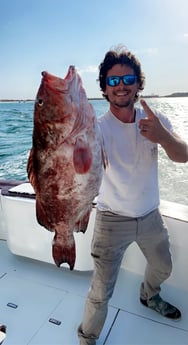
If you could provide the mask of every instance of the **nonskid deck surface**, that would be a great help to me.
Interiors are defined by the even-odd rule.
[[[77,328],[82,316],[85,300],[90,283],[91,272],[70,271],[66,268],[62,269],[58,269],[55,265],[43,263],[22,257],[16,256],[10,253],[6,241],[0,241],[0,323],[7,324],[7,336],[3,344],[8,345],[75,345],[79,344],[77,336]],[[182,310],[182,317],[181,321],[170,321],[145,307],[139,303],[139,287],[143,277],[121,269],[114,294],[110,302],[109,313],[102,334],[96,345],[138,345],[167,344],[188,345],[188,291],[179,290],[174,287],[167,284],[163,284],[162,296],[177,305]]]

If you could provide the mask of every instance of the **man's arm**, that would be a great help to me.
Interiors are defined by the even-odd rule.
[[[187,143],[176,134],[169,131],[161,122],[158,118],[152,111],[144,100],[140,100],[141,103],[148,117],[140,120],[139,125],[140,131],[142,135],[153,142],[160,144],[163,148],[171,160],[176,162],[185,163],[188,161],[188,147]]]
[[[187,143],[183,140],[177,135],[175,133],[171,133],[167,131],[167,132],[164,139],[161,139],[161,141],[159,143],[163,148],[166,152],[169,158],[173,161],[182,163],[186,163],[188,160],[188,147]]]

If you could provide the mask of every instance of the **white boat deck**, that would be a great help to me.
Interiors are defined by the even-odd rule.
[[[75,271],[70,271],[66,268],[58,268],[52,264],[30,259],[12,254],[8,248],[7,241],[1,239],[0,244],[0,323],[7,324],[7,336],[3,344],[8,345],[74,345],[79,344],[77,336],[77,327],[81,320],[85,300],[90,283],[91,272]],[[141,305],[139,301],[139,288],[143,276],[125,270],[121,267],[115,291],[110,303],[108,316],[101,337],[96,344],[115,345],[150,345],[154,344],[159,345],[169,344],[184,345],[188,344],[188,291],[180,289],[167,283],[163,284],[162,297],[178,306],[182,312],[182,319],[178,321],[171,321],[159,315],[155,312]],[[59,321],[60,325],[52,323],[50,319]],[[185,275],[187,275],[186,264],[185,262]]]
[[[90,285],[92,262],[90,254],[90,245],[95,214],[95,209],[93,209],[87,231],[83,238],[76,234],[77,259],[74,272],[66,268],[56,268],[51,256],[51,242],[54,234],[40,228],[35,219],[35,198],[29,198],[23,186],[19,186],[23,193],[15,196],[3,189],[4,193],[0,193],[0,324],[7,325],[7,337],[2,345],[78,345],[77,328],[81,321],[87,292]],[[173,271],[171,276],[162,287],[161,296],[165,299],[178,307],[182,313],[181,321],[172,321],[165,318],[140,304],[139,299],[139,290],[143,277],[145,265],[145,259],[135,244],[132,244],[125,254],[114,293],[109,305],[109,313],[101,335],[97,345],[178,345],[188,345],[188,286],[187,263],[188,237],[188,206],[185,206],[167,202],[161,202],[161,210],[169,228],[172,255],[173,259]],[[6,185],[6,181],[0,183],[0,188]]]

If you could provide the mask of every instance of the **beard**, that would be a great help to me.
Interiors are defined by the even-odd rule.
[[[113,105],[120,108],[128,107],[134,103],[130,100],[128,100],[124,102],[118,102],[114,101],[116,102],[112,102]]]
[[[110,100],[110,102],[114,107],[119,108],[126,108],[131,106],[131,108],[134,104],[134,100],[130,98],[131,99],[123,100],[125,101],[121,100],[123,101],[117,100]]]

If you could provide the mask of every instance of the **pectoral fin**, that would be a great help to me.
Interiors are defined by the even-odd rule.
[[[89,206],[87,210],[85,212],[80,218],[77,222],[76,222],[74,231],[77,232],[81,232],[85,233],[87,229],[88,225],[91,212],[92,208],[92,204],[91,206]]]
[[[84,174],[87,173],[90,168],[92,161],[92,155],[91,150],[88,143],[87,143],[81,138],[77,138],[76,141],[74,148],[73,157],[73,162],[76,173],[80,174]]]

